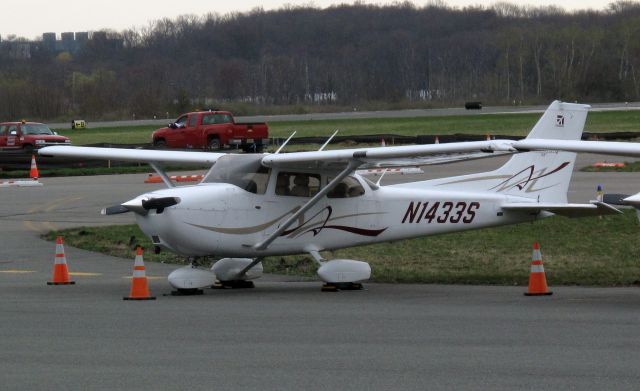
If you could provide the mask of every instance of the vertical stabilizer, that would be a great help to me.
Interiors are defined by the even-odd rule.
[[[504,165],[496,170],[489,172],[428,181],[423,184],[440,189],[446,189],[466,191],[490,191],[510,195],[535,199],[539,201],[563,203],[567,202],[567,193],[574,165],[576,154],[571,152],[553,151],[535,151],[516,154]],[[580,140],[590,106],[554,101],[544,113],[527,137],[527,139]]]

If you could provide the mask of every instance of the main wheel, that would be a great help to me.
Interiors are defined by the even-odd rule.
[[[208,149],[213,150],[219,150],[221,146],[218,138],[210,138],[208,142]]]
[[[158,139],[153,141],[155,142],[153,143],[156,148],[165,148],[166,146],[166,141],[163,139]]]

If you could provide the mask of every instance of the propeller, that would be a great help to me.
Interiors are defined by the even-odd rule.
[[[162,213],[165,208],[178,204],[181,198],[175,197],[145,198],[139,197],[121,204],[105,208],[101,212],[102,215],[112,215],[124,213],[131,211],[145,216],[149,210],[155,209],[158,214]]]

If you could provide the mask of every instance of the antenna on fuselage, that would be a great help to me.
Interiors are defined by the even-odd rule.
[[[322,151],[330,142],[337,134],[339,131],[340,130],[336,130],[322,146],[320,147],[318,151]]]
[[[276,151],[274,154],[278,154],[287,144],[290,140],[296,133],[296,131],[294,131],[285,141]]]

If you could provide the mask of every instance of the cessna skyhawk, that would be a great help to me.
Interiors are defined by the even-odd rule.
[[[242,154],[141,150],[61,146],[43,148],[39,154],[52,157],[78,157],[150,163],[163,179],[168,188],[143,194],[131,200],[104,210],[105,215],[132,211],[140,227],[156,246],[187,257],[221,257],[210,270],[193,266],[179,269],[169,276],[170,285],[185,292],[212,285],[216,279],[227,284],[241,283],[260,276],[262,271],[261,258],[268,256],[307,253],[319,264],[318,275],[326,284],[354,284],[370,278],[370,265],[363,261],[344,259],[325,260],[320,252],[328,250],[458,231],[527,222],[557,214],[572,217],[619,213],[613,206],[597,201],[586,204],[567,203],[567,194],[576,154],[555,150],[568,141],[580,140],[589,106],[555,101],[550,105],[524,141],[494,140],[440,144],[351,149],[326,151],[262,154]],[[514,154],[507,163],[494,171],[430,180],[382,186],[357,174],[356,169],[435,163],[475,158],[505,153]],[[162,169],[164,163],[212,164],[205,178],[198,185],[175,187]],[[463,154],[444,158],[449,154]]]

